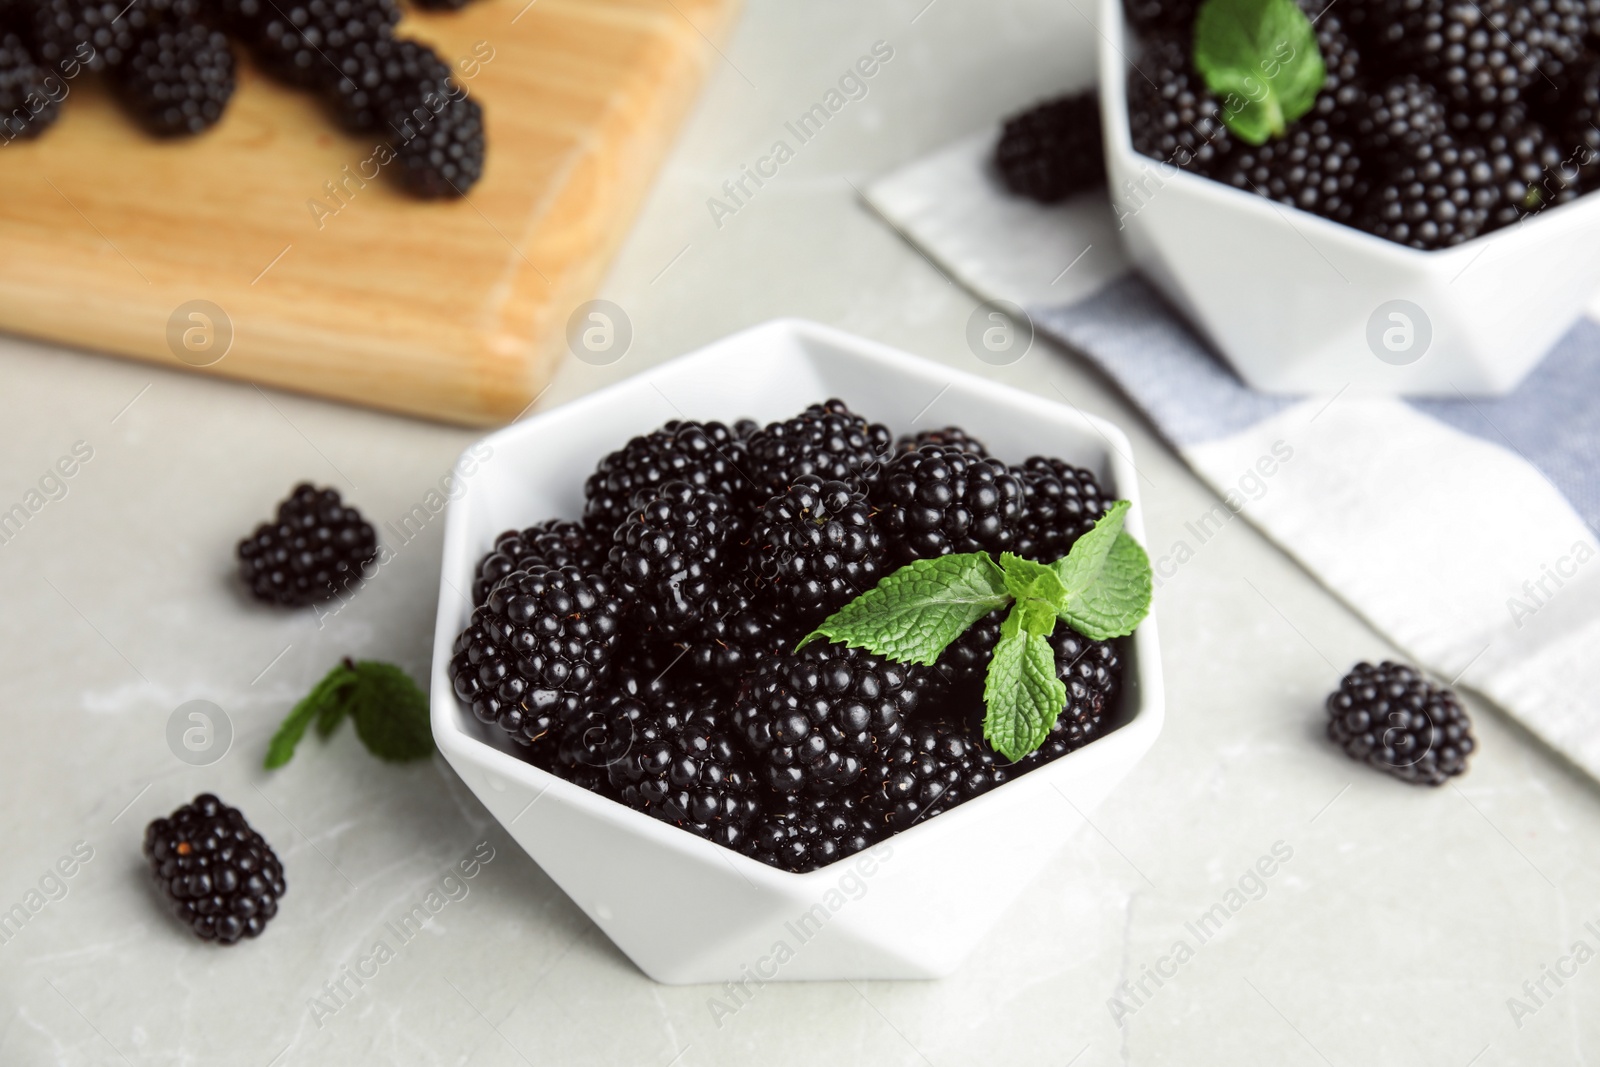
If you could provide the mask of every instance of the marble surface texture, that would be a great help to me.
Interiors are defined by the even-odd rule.
[[[271,775],[259,769],[263,744],[286,709],[342,655],[391,659],[423,678],[430,648],[442,522],[404,540],[385,530],[395,560],[343,610],[324,619],[257,608],[230,584],[232,546],[298,478],[339,486],[378,524],[397,520],[425,495],[476,434],[6,337],[0,340],[0,506],[20,501],[79,442],[93,454],[0,553],[0,910],[40,905],[0,947],[0,1065],[588,1064],[701,1065],[847,1063],[954,1065],[1569,1065],[1600,1056],[1600,806],[1597,788],[1470,696],[1482,747],[1470,774],[1444,789],[1419,791],[1351,764],[1321,737],[1321,699],[1353,661],[1387,655],[1385,643],[1244,522],[1229,523],[1157,592],[1170,710],[1161,740],[955,976],[938,982],[773,984],[718,1026],[704,987],[663,988],[642,976],[514,845],[440,759],[396,769],[369,758],[348,730]],[[626,358],[603,368],[569,360],[539,405],[550,407],[767,317],[807,316],[1076,405],[1123,425],[1135,443],[1151,544],[1171,544],[1214,500],[1110,387],[1069,354],[1042,344],[1011,367],[980,364],[964,341],[975,300],[873,217],[856,196],[862,184],[1048,93],[1089,82],[1095,35],[1083,0],[883,0],[800,4],[753,0],[601,293],[627,311],[635,336]],[[142,877],[142,825],[204,789],[241,806],[284,856],[291,889],[263,939],[225,952],[199,943],[171,925]],[[867,89],[735,211],[716,219],[706,204],[880,40],[894,51]],[[216,702],[233,723],[230,753],[206,767],[177,761],[165,738],[173,709],[194,698]],[[493,857],[368,979],[348,979],[379,937],[472,853]],[[1202,945],[1186,925],[1240,890],[1250,898]]]

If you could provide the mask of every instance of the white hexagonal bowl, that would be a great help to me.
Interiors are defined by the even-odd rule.
[[[580,514],[583,480],[606,452],[671,418],[771,420],[790,416],[808,403],[836,395],[898,432],[959,422],[1013,463],[1035,453],[1056,455],[1092,470],[1110,492],[1133,501],[1126,528],[1144,538],[1128,439],[1115,427],[1063,406],[809,322],[775,320],[486,437],[493,451],[449,508],[431,680],[432,729],[450,765],[528,854],[647,975],[666,984],[757,980],[927,978],[948,974],[968,954],[1053,855],[1068,844],[1088,813],[1149,749],[1160,731],[1164,712],[1155,621],[1148,618],[1128,642],[1121,727],[1078,751],[894,837],[867,853],[800,876],[770,868],[550,775],[516,757],[514,744],[478,722],[454,697],[447,671],[452,641],[468,620],[473,569],[499,532],[550,517]]]
[[[1128,251],[1145,274],[1254,388],[1273,394],[1333,393],[1343,389],[1398,395],[1500,395],[1513,389],[1572,325],[1600,286],[1600,195],[1593,194],[1451,249],[1433,252],[1414,250],[1135,153],[1129,137],[1125,81],[1134,49],[1119,0],[1100,0],[1100,96],[1108,180]],[[1432,344],[1417,361],[1396,366],[1377,357],[1368,342],[1369,323],[1382,306],[1399,299],[1420,307],[1432,326]],[[1404,327],[1383,312],[1382,323]]]

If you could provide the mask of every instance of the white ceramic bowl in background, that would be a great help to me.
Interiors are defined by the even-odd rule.
[[[765,866],[548,774],[516,757],[514,743],[477,721],[455,698],[448,675],[451,644],[469,618],[473,569],[499,532],[554,516],[580,515],[583,480],[604,454],[671,418],[773,420],[790,416],[809,403],[836,396],[898,433],[959,422],[1012,463],[1040,452],[1090,468],[1110,493],[1133,501],[1126,528],[1144,539],[1129,442],[1118,429],[1066,407],[818,325],[776,320],[490,435],[484,442],[493,450],[449,508],[431,679],[431,728],[445,758],[518,843],[643,972],[666,983],[720,982],[758,974],[762,980],[937,977],[953,970],[1081,824],[1081,819],[1134,765],[1155,741],[1164,717],[1155,618],[1147,619],[1128,643],[1121,728],[1065,757],[911,829],[867,853],[800,876]],[[780,941],[794,954],[779,966],[774,951]]]
[[[1137,47],[1127,30],[1120,0],[1100,0],[1100,92],[1108,181],[1130,254],[1149,279],[1196,325],[1250,386],[1271,393],[1333,393],[1345,388],[1401,395],[1498,395],[1512,390],[1577,319],[1600,284],[1600,195],[1590,195],[1454,248],[1436,252],[1418,251],[1142,156],[1130,145],[1125,77]],[[1421,309],[1431,327],[1431,343],[1419,359],[1416,343],[1381,360],[1369,344],[1369,326],[1377,316],[1378,332],[1406,326],[1390,312],[1415,317],[1408,309],[1387,307],[1397,300]],[[1392,341],[1403,346],[1406,335],[1397,331]]]

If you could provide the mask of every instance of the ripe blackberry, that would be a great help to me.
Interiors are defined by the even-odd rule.
[[[1105,172],[1097,94],[1091,91],[1047,101],[1006,120],[995,153],[995,164],[1005,185],[1014,193],[1044,203],[1059,202],[1080,191],[1105,184]]]
[[[499,582],[454,644],[450,673],[457,697],[483,722],[497,724],[515,740],[530,745],[545,736],[565,718],[576,717],[582,701],[608,669],[618,628],[622,602],[611,595],[603,578],[584,575],[575,568],[533,567]]]
[[[405,90],[384,117],[393,134],[390,143],[396,154],[393,173],[397,181],[414,196],[431,199],[461,197],[482,177],[486,150],[482,107],[453,82],[445,94],[426,85]]]
[[[935,669],[937,679],[955,690],[960,700],[981,699],[981,693],[992,653],[1000,638],[1002,625],[1008,609],[1001,609],[982,617],[945,648],[936,662]]]
[[[634,494],[642,488],[654,487],[671,480],[681,480],[732,499],[739,494],[744,480],[740,470],[744,460],[742,443],[723,422],[705,423],[673,420],[649,434],[632,438],[625,447],[606,456],[585,482],[584,523],[600,538],[607,541],[628,516]]]
[[[192,19],[198,12],[197,0],[152,0],[128,6],[115,0],[39,0],[32,7],[32,41],[36,56],[43,66],[61,71],[72,69],[78,63],[88,70],[102,72],[121,64],[134,46],[140,30],[174,15]]]
[[[123,62],[112,71],[120,101],[150,133],[160,136],[194,135],[212,126],[220,119],[235,87],[233,59],[226,36],[195,21],[174,21],[145,30],[138,35]]]
[[[1413,75],[1405,75],[1394,79],[1368,95],[1366,104],[1356,122],[1356,131],[1364,148],[1376,158],[1379,154],[1392,151],[1403,154],[1413,153],[1447,130],[1448,126],[1446,107],[1438,91],[1429,83]]]
[[[478,564],[473,585],[474,607],[483,605],[494,585],[508,575],[536,564],[557,568],[574,567],[586,574],[599,574],[606,557],[606,546],[596,543],[587,529],[578,523],[557,519],[551,519],[520,531],[508,529],[497,537],[491,550]]]
[[[1374,188],[1354,224],[1378,236],[1424,250],[1433,250],[1456,245],[1482,234],[1501,198],[1501,190],[1482,146],[1443,132],[1398,162],[1393,172]]]
[[[1013,547],[1022,510],[1024,483],[999,460],[983,458],[948,446],[926,445],[913,452],[900,454],[887,467],[874,502],[879,506],[877,522],[889,543],[894,557],[901,562],[986,549],[996,555]]]
[[[451,68],[427,46],[412,40],[394,38],[385,28],[366,38],[356,40],[328,55],[332,68],[317,68],[316,84],[322,97],[340,126],[351,132],[361,133],[385,128],[387,114],[395,109],[402,93],[420,87],[436,91],[447,90]]]
[[[1065,623],[1059,623],[1048,639],[1054,653],[1057,675],[1066,687],[1067,703],[1051,727],[1047,738],[1041,747],[1015,764],[1015,773],[1024,773],[1078,749],[1105,733],[1110,719],[1115,716],[1122,675],[1121,659],[1113,642],[1089,640]]]
[[[1129,71],[1127,92],[1131,141],[1136,151],[1155,160],[1207,174],[1231,152],[1234,141],[1221,119],[1222,107],[1194,71],[1189,58],[1188,35],[1182,37],[1158,36],[1145,41],[1143,50]]]
[[[625,751],[608,764],[609,778],[622,803],[735,850],[742,846],[746,829],[761,810],[754,772],[736,738],[723,726],[720,715],[703,705],[694,708],[672,707],[639,716],[614,714],[608,729],[614,743],[626,742]]]
[[[1451,690],[1431,685],[1412,667],[1387,661],[1375,667],[1362,661],[1341,680],[1339,689],[1327,698],[1328,736],[1345,750],[1347,755],[1413,784],[1439,786],[1452,776],[1464,773],[1475,746],[1469,717]]]
[[[1340,222],[1351,221],[1368,192],[1361,158],[1353,142],[1322,118],[1307,118],[1293,124],[1284,137],[1256,146],[1240,143],[1226,160],[1217,167],[1213,176],[1220,181]]]
[[[36,137],[58,118],[61,89],[52,79],[50,71],[37,63],[22,37],[0,27],[0,143]]]
[[[146,826],[143,849],[153,880],[170,905],[173,914],[203,940],[229,944],[259,935],[276,913],[286,885],[280,860],[261,835],[251,828],[242,813],[207,793]]]
[[[812,871],[867,849],[887,836],[888,830],[869,809],[866,803],[850,796],[814,797],[782,795],[771,799],[746,836],[745,851],[751,857],[770,866],[796,873]]]
[[[787,614],[749,591],[742,582],[723,580],[715,583],[701,613],[701,621],[689,631],[679,643],[682,669],[699,677],[731,684],[751,672],[763,660],[791,649],[798,641],[802,630]],[[675,654],[659,669],[666,670],[679,655]]]
[[[1332,129],[1342,132],[1360,112],[1367,94],[1363,78],[1365,63],[1354,34],[1348,31],[1339,11],[1322,0],[1300,0],[1300,6],[1314,22],[1319,52],[1324,62],[1325,78],[1316,98],[1309,116],[1326,120]]]
[[[389,37],[401,14],[395,0],[221,0],[221,16],[230,31],[247,44],[260,66],[274,77],[290,85],[326,91],[342,76],[336,59],[363,42],[369,43]]]
[[[1541,123],[1524,119],[1519,110],[1498,122],[1485,141],[1489,165],[1500,186],[1501,200],[1491,213],[1491,226],[1509,225],[1541,210],[1575,200],[1581,191],[1581,175],[1576,161]]]
[[[1581,49],[1581,23],[1563,0],[1392,0],[1382,36],[1383,46],[1392,50],[1398,68],[1418,70],[1461,108],[1496,108],[1516,103],[1541,75],[1541,65],[1559,65],[1576,60]]]
[[[1049,457],[1033,456],[1012,472],[1021,480],[1023,491],[1022,507],[1012,551],[1025,558],[1051,563],[1066,555],[1075,541],[1090,530],[1105,511],[1109,502],[1092,472]]]
[[[1191,30],[1198,6],[1197,0],[1125,0],[1123,7],[1129,22],[1140,30],[1170,32],[1187,35]]]
[[[882,461],[892,453],[892,436],[884,425],[869,422],[849,410],[845,403],[837,398],[807,407],[804,412],[786,421],[770,423],[746,441],[751,483],[746,492],[747,499],[758,506],[789,487],[801,476],[814,475],[826,480],[874,482]]]
[[[986,458],[990,455],[984,445],[960,427],[952,425],[937,429],[924,430],[916,433],[903,435],[896,440],[895,449],[897,453],[914,451],[926,444],[954,446],[963,451]]]
[[[308,483],[300,483],[278,507],[276,521],[260,524],[252,535],[238,542],[239,575],[256,598],[289,606],[306,606],[332,597],[361,581],[377,554],[376,533],[355,508],[342,503],[339,492],[330,488],[319,490]]]
[[[872,507],[865,495],[844,481],[826,481],[811,474],[797,478],[789,488],[768,501],[754,520],[751,539],[759,572],[780,603],[789,608],[802,626],[810,626],[876,584],[881,575],[886,551],[884,541],[872,519]]]
[[[889,662],[863,650],[819,642],[802,650],[764,661],[733,707],[732,721],[758,755],[768,785],[779,793],[835,794],[857,784],[873,752],[898,737],[929,684],[927,669]]]
[[[910,723],[900,737],[891,742],[874,767],[875,780],[867,804],[894,832],[904,831],[917,822],[939,814],[1008,780],[1008,764],[984,742],[977,730],[940,721]]]
[[[676,480],[637,491],[630,516],[616,531],[605,571],[628,606],[632,625],[663,639],[676,639],[700,622],[727,558],[725,548],[737,525],[729,498],[683,481]]]

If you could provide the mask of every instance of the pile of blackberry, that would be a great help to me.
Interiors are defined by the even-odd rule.
[[[984,672],[1000,631],[999,615],[978,623],[932,667],[893,663],[863,650],[820,641],[795,650],[818,623],[907,561],[982,549],[1050,561],[1063,556],[1112,503],[1091,472],[1039,455],[1012,467],[954,425],[898,438],[835,398],[770,424],[673,421],[607,455],[586,482],[582,521],[552,519],[498,536],[476,570],[471,622],[455,641],[450,672],[457,696],[480,720],[510,735],[526,759],[564,779],[763,862],[797,872],[823,867],[1080,747],[1117,726],[1122,664],[1116,643],[1091,641],[1061,623],[1050,641],[1069,697],[1044,747],[1013,765],[982,740]]]
[[[428,198],[461,196],[481,177],[485,148],[482,111],[453,78],[450,65],[424,44],[394,35],[401,13],[395,0],[225,0],[210,5],[194,0],[140,0],[136,5],[103,0],[3,0],[0,4],[0,142],[37,136],[55,120],[68,83],[86,71],[106,75],[119,101],[146,130],[161,137],[192,136],[218,123],[235,89],[235,59],[229,38],[243,45],[268,75],[319,96],[336,122],[350,132],[382,139],[388,148],[373,159],[412,195]],[[417,0],[422,7],[460,7],[466,1]]]
[[[1457,245],[1600,187],[1600,9],[1588,0],[1348,0],[1332,9],[1322,0],[1298,0],[1314,24],[1328,77],[1311,111],[1288,126],[1285,135],[1254,147],[1234,136],[1222,121],[1224,102],[1208,91],[1191,58],[1196,0],[1127,0],[1125,11],[1140,40],[1127,81],[1130,133],[1137,152],[1417,249],[1435,250]]]

